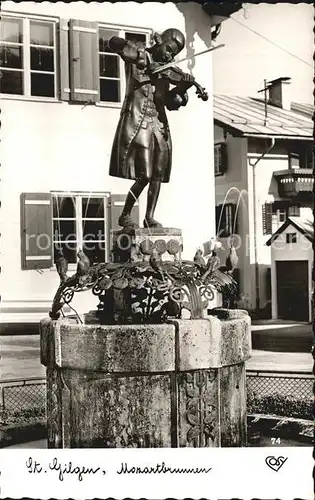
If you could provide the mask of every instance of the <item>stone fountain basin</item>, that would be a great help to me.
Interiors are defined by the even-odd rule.
[[[213,316],[192,320],[172,320],[164,324],[117,325],[79,324],[65,318],[57,320],[45,319],[41,321],[41,361],[47,368],[47,393],[48,443],[50,448],[95,447],[199,447],[246,446],[246,401],[245,362],[251,354],[250,316],[241,312],[239,316],[222,321]]]
[[[248,360],[251,355],[251,346],[250,317],[241,311],[233,310],[230,318],[222,321],[213,316],[202,319],[190,320],[172,320],[164,324],[116,325],[79,324],[73,318],[58,320],[45,319],[41,321],[41,363],[47,366],[49,362],[48,355],[48,346],[53,339],[55,349],[53,355],[54,363],[61,368],[82,369],[109,372],[151,371],[156,372],[162,371],[216,368],[232,365]]]

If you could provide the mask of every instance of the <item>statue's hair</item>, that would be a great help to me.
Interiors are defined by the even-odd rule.
[[[173,40],[177,43],[178,48],[180,52],[184,47],[185,43],[185,38],[182,32],[179,30],[175,28],[172,28],[165,30],[162,34],[158,33],[154,33],[153,38],[156,45],[161,45],[162,42],[166,40]]]
[[[162,41],[162,38],[160,33],[156,32],[153,35],[153,40],[156,45],[161,45]]]
[[[180,51],[184,48],[185,44],[185,38],[183,33],[179,30],[175,28],[169,28],[164,31],[161,35],[162,40],[166,40],[170,39],[175,41],[177,43],[179,51]]]

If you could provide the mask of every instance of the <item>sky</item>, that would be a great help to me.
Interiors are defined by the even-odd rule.
[[[314,71],[313,56],[314,47],[313,36],[313,21],[314,9],[312,4],[304,3],[294,4],[284,3],[270,4],[262,3],[257,5],[251,4],[243,4],[243,8],[221,24],[221,31],[216,40],[217,45],[223,43],[225,47],[213,52],[214,90],[216,94],[262,97],[257,91],[263,87],[265,78],[269,80],[284,76],[291,77],[290,96],[293,101],[313,104],[313,75]],[[252,32],[248,28],[257,32],[284,49],[279,48]],[[285,50],[296,56],[289,55]]]

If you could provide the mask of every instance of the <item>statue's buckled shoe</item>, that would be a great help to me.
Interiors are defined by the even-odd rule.
[[[136,228],[140,227],[134,222],[129,214],[121,214],[118,220],[118,224],[122,227],[129,227],[131,226],[135,228]]]
[[[150,218],[145,218],[143,222],[143,223],[144,228],[161,228],[163,227],[162,224],[161,224],[155,220]]]

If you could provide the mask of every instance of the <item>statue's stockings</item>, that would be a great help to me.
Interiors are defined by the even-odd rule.
[[[132,209],[136,201],[146,186],[150,182],[147,197],[147,207],[145,217],[146,219],[150,220],[154,219],[154,214],[158,199],[161,185],[161,181],[155,180],[150,181],[145,179],[138,179],[133,185],[130,189],[126,199],[125,205],[123,211],[123,215],[130,215]]]

